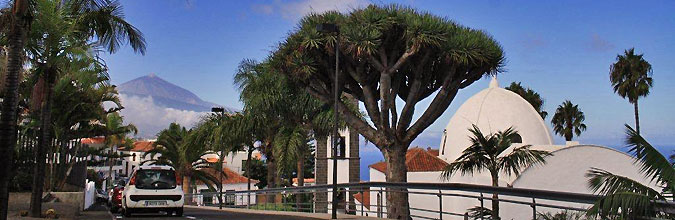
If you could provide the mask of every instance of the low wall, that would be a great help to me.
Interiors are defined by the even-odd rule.
[[[56,197],[58,200],[58,202],[53,201],[51,202],[44,202],[42,206],[43,211],[52,208],[56,210],[60,215],[65,216],[72,216],[79,215],[79,212],[83,210],[84,202],[84,192],[51,192],[52,196]],[[30,204],[31,192],[21,192],[19,193],[10,193],[9,196],[8,207],[9,211],[29,210]],[[42,195],[46,195],[46,193]]]

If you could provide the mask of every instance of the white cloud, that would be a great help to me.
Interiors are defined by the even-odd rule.
[[[299,1],[285,2],[275,1],[274,3],[266,4],[260,4],[252,5],[252,8],[255,12],[265,14],[278,14],[283,18],[294,22],[301,17],[311,13],[320,13],[333,10],[344,12],[363,7],[369,4],[369,2],[365,0],[341,0],[337,1],[331,0],[297,0]]]
[[[201,112],[182,110],[160,106],[155,103],[152,98],[148,96],[144,97],[124,94],[120,94],[119,96],[125,108],[121,111],[121,115],[124,117],[125,123],[131,123],[138,127],[139,131],[138,136],[147,138],[155,136],[160,130],[168,127],[170,123],[175,122],[188,128],[194,126],[206,112]]]

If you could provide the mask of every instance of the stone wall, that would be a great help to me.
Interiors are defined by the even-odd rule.
[[[58,199],[48,202],[44,202],[42,206],[42,210],[45,211],[50,208],[55,209],[60,216],[74,216],[78,215],[83,210],[84,202],[84,192],[51,192],[52,196],[56,197]],[[19,193],[10,193],[9,196],[8,207],[9,211],[13,211],[28,210],[30,205],[31,192],[21,192]],[[43,194],[46,195],[47,193]]]

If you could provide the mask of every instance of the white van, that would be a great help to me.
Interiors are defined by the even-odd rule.
[[[124,216],[129,216],[133,213],[148,212],[156,212],[165,211],[167,215],[171,215],[175,212],[177,216],[183,216],[184,194],[181,187],[179,186],[180,182],[177,177],[174,168],[170,166],[150,165],[144,165],[137,168],[126,185],[122,194],[122,207]]]

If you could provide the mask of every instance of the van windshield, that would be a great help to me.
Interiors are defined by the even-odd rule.
[[[136,181],[135,186],[139,189],[172,189],[176,187],[176,181],[175,172],[172,170],[140,170],[136,172]]]

